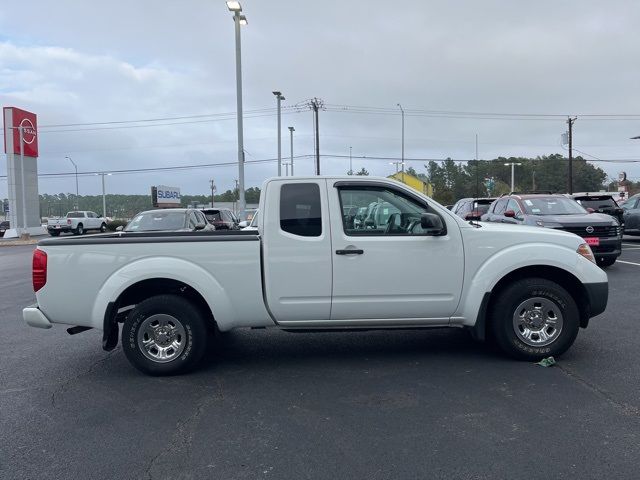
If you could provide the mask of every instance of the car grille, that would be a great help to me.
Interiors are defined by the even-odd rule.
[[[575,234],[582,237],[596,237],[601,238],[616,237],[620,235],[621,231],[621,227],[617,226],[592,226],[594,232],[590,233],[586,231],[587,226],[582,226],[578,227],[563,227],[558,229]]]

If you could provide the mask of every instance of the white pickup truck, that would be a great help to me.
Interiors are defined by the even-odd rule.
[[[67,232],[72,232],[77,235],[83,235],[86,231],[93,230],[98,230],[102,232],[106,231],[107,227],[105,219],[101,216],[91,211],[72,211],[67,213],[66,217],[62,218],[52,218],[48,220],[47,225],[48,233],[52,236],[58,236],[62,233]]]
[[[245,327],[257,328],[272,327],[294,332],[340,330],[450,327],[467,328],[477,340],[490,339],[509,355],[530,361],[561,354],[572,345],[580,327],[586,327],[590,318],[605,311],[608,294],[607,276],[595,263],[590,247],[574,234],[542,228],[466,222],[436,202],[395,181],[381,178],[327,177],[269,179],[263,185],[257,231],[118,233],[79,238],[41,240],[33,257],[33,282],[38,304],[23,310],[24,321],[33,327],[50,328],[54,322],[72,325],[69,334],[92,328],[103,330],[103,349],[115,348],[122,324],[122,348],[132,364],[145,373],[159,375],[189,371],[202,358],[210,333]],[[359,223],[349,212],[368,212]],[[70,266],[76,274],[68,276]]]

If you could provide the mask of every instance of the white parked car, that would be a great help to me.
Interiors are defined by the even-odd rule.
[[[253,216],[250,222],[244,221],[240,222],[239,225],[241,228],[241,230],[248,231],[257,231],[258,229],[258,220],[259,210],[256,210],[253,214]]]
[[[203,356],[211,328],[227,331],[235,328],[266,327],[300,331],[449,327],[466,328],[478,339],[490,338],[507,354],[520,359],[535,360],[565,352],[573,344],[580,327],[587,327],[590,318],[603,312],[608,300],[607,274],[596,265],[590,247],[576,234],[549,229],[505,224],[470,224],[429,198],[396,181],[380,178],[347,177],[274,178],[263,183],[257,232],[247,231],[118,233],[93,237],[42,240],[34,252],[32,278],[38,304],[23,310],[24,320],[33,327],[49,328],[56,323],[75,325],[69,333],[91,328],[103,330],[103,346],[107,351],[116,347],[122,325],[122,347],[131,364],[145,373],[157,375],[185,372],[194,367]],[[386,220],[363,230],[355,227],[340,205],[362,208],[373,203],[393,205],[378,216]],[[68,276],[68,266],[73,264],[75,275]]]
[[[58,236],[62,233],[67,232],[72,232],[77,235],[81,235],[90,230],[97,230],[104,232],[107,230],[106,219],[92,211],[72,211],[67,213],[66,217],[62,218],[50,218],[47,222],[47,227],[48,233],[52,236]]]

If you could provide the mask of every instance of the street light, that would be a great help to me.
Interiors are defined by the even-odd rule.
[[[293,133],[296,129],[292,126],[289,126],[288,128],[290,132],[290,156],[291,172],[291,176],[294,176],[294,172],[293,151]]]
[[[243,135],[242,91],[241,53],[241,36],[240,25],[247,25],[247,21],[246,16],[240,14],[242,8],[239,1],[227,1],[226,4],[228,8],[233,14],[235,29],[236,71],[237,109],[238,149],[238,167],[239,171],[238,178],[238,188],[239,192],[238,207],[239,211],[243,213],[246,208],[244,174],[244,158]]]
[[[515,185],[514,178],[515,180],[514,173],[514,167],[522,165],[521,163],[511,162],[509,163],[504,163],[505,166],[511,166],[511,192],[515,192]]]
[[[285,98],[280,91],[273,91],[272,93],[276,96],[277,100],[277,129],[278,135],[277,139],[278,153],[278,176],[281,176],[282,172],[281,144],[281,101],[286,99]]]
[[[113,174],[111,173],[101,172],[99,173],[94,174],[96,175],[100,175],[102,178],[102,187],[103,207],[103,217],[105,218],[107,217],[106,212],[106,204],[105,183],[105,175],[110,176]]]
[[[76,195],[75,210],[79,210],[79,203],[78,196],[79,198],[78,181],[78,171],[77,166],[70,156],[66,156],[65,158],[69,160],[73,165],[75,169],[76,190]]]
[[[395,162],[390,162],[389,165],[395,165],[396,167],[396,175],[399,171],[399,166],[402,165],[402,169],[404,172],[404,162],[402,161],[397,161]]]

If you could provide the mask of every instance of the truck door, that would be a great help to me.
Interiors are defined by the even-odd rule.
[[[332,269],[331,238],[328,216],[326,179],[312,180],[272,181],[267,184],[264,203],[265,207],[261,212],[262,220],[264,284],[265,300],[270,311],[276,321],[293,321],[326,320],[330,319]]]
[[[426,323],[445,324],[458,306],[463,283],[464,255],[460,228],[450,214],[430,208],[425,200],[389,183],[336,181],[328,184],[331,219],[333,275],[331,321],[380,319],[382,323]],[[420,216],[426,212],[438,214],[447,228],[446,235],[429,237],[420,225]],[[345,212],[348,205],[356,208],[376,204],[372,215],[362,224],[357,224]]]

